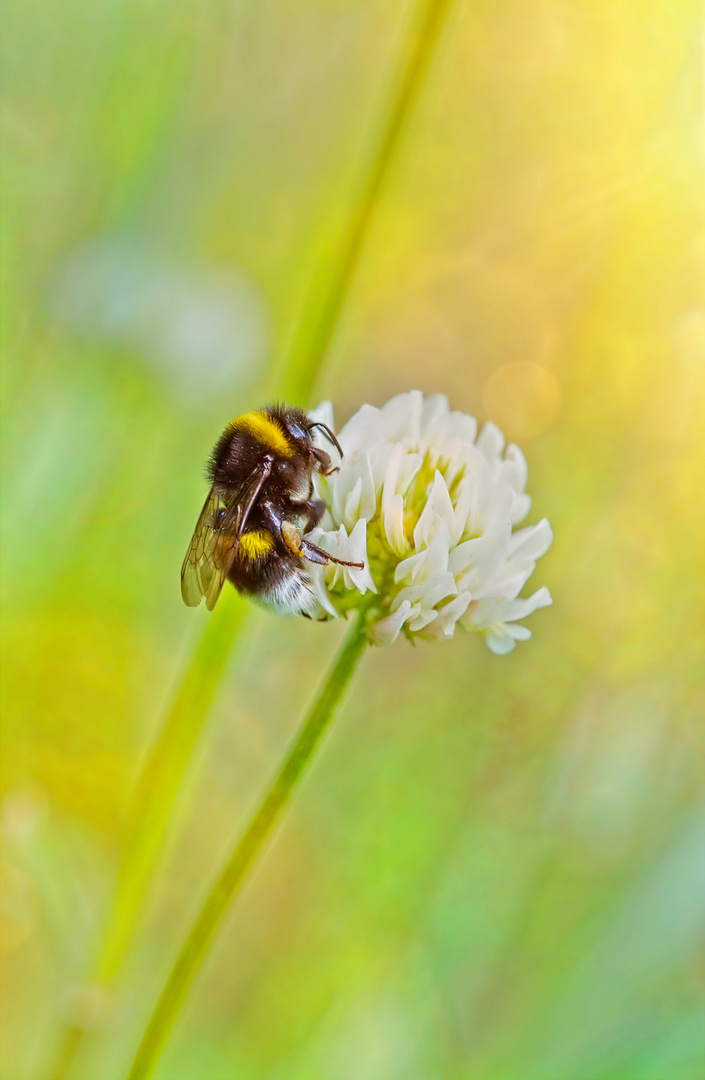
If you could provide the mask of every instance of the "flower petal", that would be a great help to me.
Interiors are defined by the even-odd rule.
[[[494,463],[499,459],[505,445],[505,439],[502,433],[496,425],[488,420],[484,425],[476,441],[477,448],[481,451],[488,461]]]
[[[420,603],[423,609],[431,609],[443,599],[457,595],[458,591],[454,577],[450,572],[440,575],[432,581],[418,585],[408,586],[400,590],[393,602],[393,609],[403,602]]]
[[[471,599],[470,593],[464,592],[459,594],[437,610],[438,616],[433,622],[423,630],[422,636],[429,640],[438,640],[452,637],[455,631],[456,624],[464,613]]]
[[[363,405],[347,422],[338,434],[338,440],[343,450],[345,456],[352,455],[355,450],[367,449],[380,439],[382,424],[380,410],[370,405]]]
[[[381,411],[385,428],[385,437],[389,441],[419,444],[421,422],[423,406],[423,396],[420,391],[416,390],[400,394],[392,398],[382,407]]]
[[[512,651],[515,647],[515,640],[509,633],[506,627],[501,623],[486,630],[483,635],[486,644],[490,651],[497,655],[505,655]]]
[[[524,618],[538,609],[552,604],[552,598],[548,589],[544,587],[538,590],[529,598],[508,600],[501,608],[501,617],[504,622],[508,622]]]
[[[413,583],[420,581],[426,582],[434,579],[448,570],[449,546],[449,536],[446,524],[442,523],[429,546],[403,560],[397,565],[394,578],[396,584],[406,579]]]
[[[552,544],[553,534],[548,520],[544,518],[538,524],[520,529],[511,536],[508,552],[510,561],[513,567],[517,569],[524,564],[529,565],[546,553]]]
[[[421,547],[428,546],[442,523],[446,525],[449,538],[455,527],[455,513],[445,480],[439,470],[436,470],[433,483],[424,508],[415,527],[413,536],[415,549],[419,551]]]
[[[399,606],[395,611],[374,623],[368,630],[368,635],[373,644],[380,646],[392,644],[398,636],[402,627],[412,614],[412,605],[407,601]]]

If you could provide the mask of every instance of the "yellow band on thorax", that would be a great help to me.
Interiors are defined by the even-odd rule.
[[[237,430],[246,432],[269,449],[285,457],[291,457],[296,451],[279,426],[264,410],[257,410],[237,416],[232,422],[231,427]]]
[[[238,554],[247,559],[255,559],[265,554],[274,547],[274,540],[270,533],[263,530],[253,530],[242,534],[239,541]]]

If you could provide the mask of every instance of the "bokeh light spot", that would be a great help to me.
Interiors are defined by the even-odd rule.
[[[7,861],[1,861],[0,866],[0,895],[2,899],[0,906],[0,955],[4,955],[22,946],[32,934],[36,926],[38,911],[38,900],[34,883],[30,877],[17,866]]]
[[[541,364],[526,362],[513,362],[502,365],[490,376],[484,388],[483,401],[487,417],[498,424],[513,439],[525,439],[538,435],[548,429],[560,411],[562,400],[559,384],[553,373]]]

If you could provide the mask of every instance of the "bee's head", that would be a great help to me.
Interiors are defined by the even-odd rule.
[[[303,456],[313,459],[318,470],[323,473],[329,472],[332,462],[330,454],[326,451],[314,445],[313,440],[313,431],[317,428],[321,429],[330,443],[335,446],[342,458],[342,451],[334,434],[324,422],[311,421],[302,410],[291,409],[283,420],[288,433],[298,446]]]

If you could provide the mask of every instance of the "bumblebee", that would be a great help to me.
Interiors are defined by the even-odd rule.
[[[351,563],[335,558],[305,538],[307,533],[318,524],[326,508],[323,502],[314,499],[314,475],[330,475],[334,470],[329,453],[313,444],[313,430],[319,428],[342,457],[342,451],[333,432],[324,423],[312,421],[301,409],[281,404],[242,414],[230,423],[214,446],[207,468],[207,478],[211,486],[181,568],[181,592],[185,604],[196,607],[204,597],[209,611],[213,609],[227,578],[240,593],[259,599],[283,613],[310,614],[316,605],[313,588],[307,570],[307,562],[362,567],[364,563]]]

